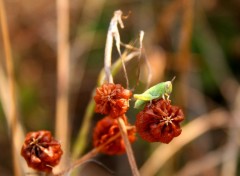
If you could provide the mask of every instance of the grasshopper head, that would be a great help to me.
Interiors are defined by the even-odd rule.
[[[166,81],[168,82],[164,82],[166,83],[165,86],[165,93],[169,95],[171,94],[172,90],[172,82],[170,81]]]

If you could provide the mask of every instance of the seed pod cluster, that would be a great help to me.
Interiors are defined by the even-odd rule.
[[[60,162],[61,156],[64,153],[62,152],[60,143],[52,137],[51,132],[49,131],[41,130],[43,131],[31,132],[30,132],[26,135],[24,143],[21,150],[21,154],[25,159],[29,167],[30,167],[39,171],[45,172],[49,173],[52,172],[52,168],[58,164]]]
[[[96,94],[94,98],[96,105],[95,112],[106,115],[110,115],[113,118],[117,118],[124,114],[125,114],[129,107],[129,99],[132,95],[131,91],[123,88],[120,84],[106,83],[100,87],[96,89]]]
[[[117,120],[109,116],[106,116],[97,123],[94,130],[93,137],[93,143],[95,147],[97,147],[105,143],[112,137],[116,135],[119,133],[119,129]],[[124,142],[121,136],[118,137],[118,138],[106,145],[101,149],[101,152],[106,154],[111,155],[121,154],[125,153],[125,147]],[[128,137],[130,142],[134,142],[136,138],[135,137],[135,128],[133,129],[128,130]],[[130,124],[127,122],[127,118],[124,116],[122,117],[127,127]]]
[[[141,137],[145,140],[149,142],[157,142],[168,143],[175,137],[179,136],[181,133],[180,122],[184,120],[184,116],[183,112],[179,107],[171,105],[171,102],[168,100],[160,99],[158,100],[154,100],[150,103],[145,106],[144,110],[139,112],[137,115],[136,123],[135,123],[137,130],[137,131]]]

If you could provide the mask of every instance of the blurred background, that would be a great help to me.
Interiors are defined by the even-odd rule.
[[[164,81],[170,80],[176,76],[171,97],[172,103],[183,108],[185,115],[182,134],[170,144],[148,143],[139,137],[133,145],[134,152],[138,166],[141,170],[142,175],[171,176],[171,175],[184,176],[194,175],[199,176],[231,176],[240,175],[239,155],[240,101],[240,89],[239,85],[240,73],[240,0],[147,0],[118,0],[114,1],[96,0],[70,0],[70,29],[69,33],[70,47],[70,77],[69,114],[70,150],[73,145],[83,122],[83,118],[86,108],[92,97],[92,91],[96,85],[99,74],[103,66],[104,50],[109,23],[115,10],[121,9],[124,15],[129,15],[127,19],[123,20],[125,28],[120,30],[121,42],[128,43],[134,41],[138,38],[140,29],[145,32],[143,44],[145,53],[151,68],[149,72],[146,62],[141,61],[140,84],[134,92],[138,93],[145,90],[148,78],[151,72],[151,85]],[[4,0],[5,5],[15,72],[18,116],[25,132],[45,129],[54,132],[55,127],[57,86],[57,21],[56,2],[47,0],[36,1],[30,0]],[[3,100],[1,96],[0,117],[0,175],[13,175],[11,148],[11,138],[7,123]],[[116,176],[131,175],[126,155],[116,156],[109,156],[101,154],[94,158],[115,173]],[[131,88],[135,86],[137,78],[136,74],[138,61],[136,57],[126,64],[127,69]],[[90,121],[90,128],[85,141],[86,146],[84,153],[92,149],[92,130],[97,121],[103,117],[95,114]],[[96,175],[109,175],[108,171],[99,165],[91,163],[82,167],[85,174],[94,175],[89,173],[96,169]],[[5,68],[3,39],[1,34],[0,43],[1,73],[3,77]],[[130,122],[134,124],[137,112],[133,107],[134,101],[130,101],[131,107],[127,114]],[[120,69],[115,78],[115,82],[125,84],[125,80]],[[115,47],[113,53],[113,62],[119,57]],[[4,83],[0,82],[1,90]]]

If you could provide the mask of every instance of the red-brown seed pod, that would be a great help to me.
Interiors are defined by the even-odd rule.
[[[95,147],[97,147],[103,144],[109,140],[112,137],[119,133],[119,129],[117,119],[113,119],[112,117],[108,116],[106,116],[97,123],[94,129],[93,139],[93,143]],[[114,140],[103,147],[100,152],[110,155],[114,155],[121,154],[125,153],[125,147],[124,142],[121,136],[120,136]],[[131,143],[135,141],[135,132],[136,132],[135,128],[128,130],[128,136],[129,140]],[[125,116],[123,118],[126,125],[126,126],[130,126],[129,125]]]
[[[39,171],[50,173],[52,170],[52,168],[58,164],[63,153],[60,143],[53,138],[50,131],[49,131],[41,130],[43,131],[31,132],[30,132],[26,135],[24,143],[21,150],[21,154],[25,159],[29,167],[30,167]]]
[[[149,104],[146,105],[143,111],[140,111],[137,115],[137,119],[135,124],[137,129],[137,131],[141,137],[145,140],[149,142],[157,142],[168,143],[175,137],[179,136],[181,133],[180,122],[184,120],[184,116],[183,112],[180,108],[176,106],[172,106],[169,100],[166,100],[160,99],[158,100],[153,100],[151,105]]]
[[[109,115],[113,118],[116,118],[124,114],[125,114],[129,107],[129,99],[132,95],[132,92],[129,90],[123,88],[120,84],[119,84],[108,83],[104,84],[100,87],[96,89],[96,94],[94,97],[96,104],[95,112],[100,113],[105,115]]]

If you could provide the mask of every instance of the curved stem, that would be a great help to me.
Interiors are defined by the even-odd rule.
[[[75,161],[72,165],[60,172],[52,175],[55,176],[61,176],[71,171],[87,161],[88,160],[97,155],[101,149],[105,147],[106,145],[115,140],[121,136],[120,132],[119,132],[117,133],[115,134],[117,135],[112,136],[109,140],[96,148],[93,149],[89,152],[83,156],[79,159]],[[128,127],[124,129],[129,130],[130,130],[136,127],[134,126],[128,126]]]

